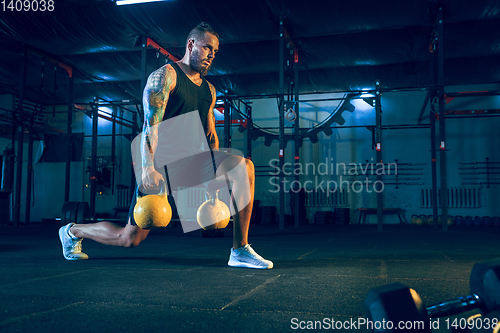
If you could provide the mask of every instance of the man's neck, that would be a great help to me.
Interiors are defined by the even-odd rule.
[[[189,63],[189,60],[187,60],[183,58],[178,62],[177,63],[183,72],[185,73],[188,78],[196,84],[201,84],[202,80],[200,73],[192,69],[192,68]]]

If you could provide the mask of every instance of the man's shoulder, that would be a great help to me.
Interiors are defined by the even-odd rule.
[[[175,78],[177,77],[177,73],[175,69],[172,65],[173,64],[165,64],[165,65],[159,68],[152,73],[152,75],[162,75],[170,77]]]
[[[147,84],[150,89],[160,91],[166,89],[171,90],[175,87],[177,80],[177,75],[176,71],[171,64],[166,64],[151,73],[148,80],[148,84]]]

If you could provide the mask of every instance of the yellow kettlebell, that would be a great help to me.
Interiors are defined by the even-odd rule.
[[[166,189],[165,187],[164,190],[158,194],[142,195],[141,191],[137,191],[137,202],[134,208],[134,218],[137,225],[142,229],[149,229],[166,227],[169,223],[172,217],[172,210],[168,200]]]
[[[197,221],[200,226],[205,230],[217,229],[221,229],[225,228],[228,224],[230,220],[230,211],[227,205],[223,201],[219,200],[218,194],[220,190],[214,191],[216,192],[207,193],[209,198],[199,208],[197,212]]]

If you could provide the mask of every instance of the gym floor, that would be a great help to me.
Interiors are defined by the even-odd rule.
[[[279,231],[277,225],[251,225],[250,240],[257,253],[275,262],[273,270],[255,270],[227,267],[232,229],[225,229],[225,238],[200,238],[200,232],[183,234],[180,227],[171,226],[151,232],[147,239],[136,248],[129,249],[106,246],[85,239],[82,248],[89,256],[90,260],[71,262],[63,259],[57,232],[59,226],[35,224],[15,227],[2,224],[0,240],[0,332],[279,332],[298,331],[310,321],[323,321],[335,326],[335,321],[357,321],[364,316],[364,301],[369,289],[388,283],[401,282],[415,289],[427,304],[469,294],[469,275],[474,263],[499,257],[498,228],[452,228],[446,233],[431,228],[408,225],[384,225],[384,232],[377,232],[375,225],[304,225],[297,229],[291,226]],[[445,319],[441,319],[435,332],[448,332]],[[366,327],[334,330],[340,332],[367,332]],[[455,317],[461,318],[471,315],[472,311]]]

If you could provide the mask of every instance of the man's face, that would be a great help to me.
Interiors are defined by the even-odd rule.
[[[190,65],[192,69],[200,73],[201,76],[205,76],[208,72],[215,57],[215,55],[218,51],[219,43],[218,38],[211,33],[205,32],[203,38],[198,40],[194,40],[194,43],[192,43],[192,48],[190,56]]]

